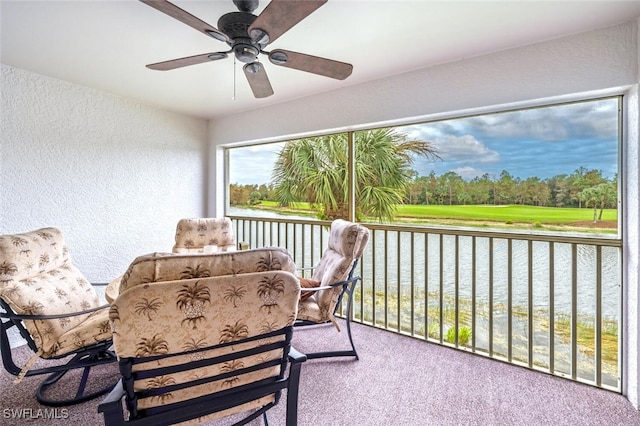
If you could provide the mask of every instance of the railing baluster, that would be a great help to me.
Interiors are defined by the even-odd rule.
[[[571,368],[571,378],[576,381],[577,375],[577,315],[577,284],[578,280],[577,273],[577,244],[573,243],[571,246],[571,262],[572,266],[571,293]]]
[[[384,262],[384,274],[385,278],[384,293],[384,324],[385,328],[388,328],[388,285],[389,281],[388,270],[388,256],[385,255]],[[385,246],[388,246],[388,230],[384,230],[384,236]]]
[[[376,292],[377,274],[377,267],[376,252],[375,247],[377,247],[376,241],[377,231],[373,230],[370,237],[371,238],[371,242],[374,248],[372,252],[372,281],[371,279],[372,287],[372,324],[377,327],[377,296]]]
[[[493,316],[494,312],[493,293],[494,281],[494,258],[493,241],[493,237],[489,237],[489,273],[488,271],[489,279],[489,287],[488,291],[489,305],[488,343],[489,347],[489,356],[493,358],[494,352],[493,332],[494,326],[494,320]]]
[[[424,274],[424,295],[425,293],[424,308],[425,312],[424,315],[424,319],[425,339],[429,339],[429,288],[428,284],[429,280],[429,249],[428,245],[429,237],[430,233],[424,233],[424,263],[425,267]]]
[[[397,321],[397,331],[400,333],[402,330],[401,310],[402,300],[401,287],[400,285],[402,277],[401,276],[401,261],[402,257],[401,242],[401,232],[396,230],[397,251],[396,274],[397,278],[396,289],[397,311],[396,309]]]
[[[414,257],[415,249],[415,233],[411,231],[410,236],[410,257],[411,261],[410,268],[410,301],[411,305],[410,310],[410,334],[415,337],[415,320],[416,322],[415,313],[415,255]]]
[[[528,297],[527,298],[528,303],[527,308],[528,332],[527,347],[528,345],[527,361],[528,367],[532,369],[534,362],[533,358],[534,334],[534,327],[533,294],[533,241],[528,241],[527,252],[528,265],[527,278]]]
[[[549,246],[549,323],[549,372],[553,374],[555,371],[555,271],[554,273],[555,265],[555,243],[550,241]]]
[[[596,250],[596,296],[595,335],[595,343],[594,341],[595,349],[595,381],[597,386],[602,386],[602,303],[602,247],[597,245]]]
[[[444,296],[444,251],[443,234],[439,234],[439,304],[440,308],[439,313],[439,342],[442,343],[444,339],[444,309],[445,311]]]
[[[476,326],[476,319],[477,311],[476,306],[477,302],[476,261],[476,245],[477,243],[475,235],[470,238],[472,242],[471,253],[471,269],[472,267],[471,276],[471,299],[472,297],[471,306],[472,311],[471,314],[471,341],[472,351],[475,352],[476,350],[476,335],[477,331]]]
[[[455,235],[454,240],[455,259],[454,260],[455,264],[454,269],[454,307],[455,319],[454,330],[455,334],[454,343],[457,348],[459,345],[459,322],[460,316],[459,307],[459,260],[460,256],[459,249],[459,235]]]
[[[507,358],[509,362],[513,362],[513,341],[512,336],[513,326],[512,322],[513,318],[513,308],[512,304],[513,286],[513,254],[512,239],[508,239],[507,242]]]

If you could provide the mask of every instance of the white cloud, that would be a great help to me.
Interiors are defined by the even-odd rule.
[[[456,173],[465,180],[469,181],[476,177],[480,177],[485,174],[485,171],[472,167],[468,166],[459,167],[451,170]]]
[[[495,163],[500,160],[500,154],[486,146],[471,135],[456,136],[450,135],[432,141],[437,150],[438,155],[445,161],[450,161],[465,164],[473,163],[488,164]]]

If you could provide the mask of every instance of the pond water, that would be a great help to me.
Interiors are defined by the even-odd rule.
[[[473,250],[474,239],[469,236],[440,235],[376,230],[371,236],[362,264],[364,283],[381,291],[386,286],[391,290],[415,288],[433,293],[442,290],[444,294],[454,295],[457,275],[458,293],[461,298],[471,299],[475,260],[475,292],[478,303],[489,303],[491,281],[494,306],[508,302],[509,280],[511,276],[512,304],[527,307],[529,300],[529,278],[531,282],[532,305],[534,309],[547,309],[552,295],[555,313],[569,315],[572,311],[572,286],[575,278],[577,291],[575,298],[578,315],[595,316],[597,305],[597,249],[595,245],[559,243],[553,244],[553,252],[550,251],[551,242],[512,240],[510,248],[508,239],[475,237],[475,256]],[[601,309],[604,318],[615,319],[620,318],[621,294],[621,270],[620,249],[616,247],[602,247],[600,272],[602,278]],[[287,230],[265,229],[265,241],[271,241],[271,233],[287,233],[288,239],[287,246],[297,259],[303,258],[304,266],[311,266],[322,250],[313,247],[326,240],[326,229],[289,224]],[[228,214],[260,218],[297,219],[309,220],[309,217],[293,216],[248,209],[233,208]],[[305,238],[292,238],[305,232]],[[553,294],[549,287],[553,282]]]

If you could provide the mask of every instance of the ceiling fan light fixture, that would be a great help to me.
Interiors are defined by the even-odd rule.
[[[251,44],[247,42],[240,41],[233,44],[233,51],[235,55],[236,59],[242,62],[249,63],[254,62],[260,52],[258,48]]]
[[[288,57],[286,53],[281,51],[273,51],[269,56],[269,60],[273,63],[277,65],[282,65],[288,62]]]

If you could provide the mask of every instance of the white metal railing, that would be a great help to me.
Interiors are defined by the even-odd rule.
[[[359,265],[362,280],[354,302],[353,321],[400,333],[614,391],[621,392],[621,240],[617,238],[534,233],[522,233],[397,225],[366,224],[372,234]],[[234,222],[237,241],[247,241],[251,247],[280,246],[288,249],[299,267],[314,266],[327,244],[329,222],[308,220],[230,216]]]

